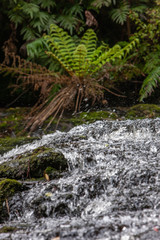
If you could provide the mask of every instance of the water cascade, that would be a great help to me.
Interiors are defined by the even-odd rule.
[[[160,239],[160,129],[160,119],[146,120],[108,121],[98,121],[92,124],[79,126],[72,129],[66,133],[58,131],[52,134],[46,135],[32,143],[21,146],[14,149],[0,157],[0,163],[10,160],[16,155],[25,153],[31,151],[39,146],[47,146],[52,147],[63,153],[67,159],[69,170],[65,173],[63,177],[49,181],[37,181],[24,191],[15,194],[9,202],[10,212],[10,216],[8,221],[0,225],[0,227],[7,225],[17,227],[17,231],[10,233],[4,233],[0,234],[0,239],[10,240],[51,240],[53,239],[68,240],[153,240]]]

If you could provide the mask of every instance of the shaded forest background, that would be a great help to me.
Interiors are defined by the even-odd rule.
[[[19,72],[10,71],[8,67],[12,66],[10,56],[15,55],[21,58],[45,67],[50,71],[65,73],[64,69],[59,66],[53,58],[45,54],[43,42],[43,36],[50,33],[50,25],[55,24],[66,32],[77,42],[88,29],[93,29],[97,36],[99,45],[103,42],[111,49],[116,43],[123,49],[130,41],[135,41],[135,45],[133,45],[126,55],[109,62],[109,67],[104,64],[102,68],[105,72],[103,79],[103,86],[110,90],[105,92],[103,98],[108,104],[112,106],[120,104],[123,105],[132,105],[140,101],[160,103],[159,91],[160,73],[160,47],[159,43],[160,31],[160,1],[148,0],[91,0],[87,1],[79,0],[58,1],[54,0],[27,0],[29,1],[17,0],[12,1],[6,0],[1,0],[0,17],[1,36],[0,39],[1,78],[0,85],[0,107],[13,106],[33,106],[37,101],[41,93],[41,89],[32,85],[29,91],[25,90],[24,83],[17,88],[17,76],[19,76]],[[59,90],[56,84],[55,93]],[[6,69],[2,66],[5,61]],[[124,94],[125,98],[119,96]]]

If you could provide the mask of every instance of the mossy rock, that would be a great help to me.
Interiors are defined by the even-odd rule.
[[[0,136],[7,136],[16,135],[21,131],[22,131],[24,127],[24,123],[26,115],[27,115],[30,110],[30,108],[21,108],[17,107],[15,108],[1,109],[0,112],[1,117],[0,120]]]
[[[92,123],[98,120],[102,120],[106,119],[110,120],[114,120],[118,118],[117,114],[112,112],[106,111],[95,111],[93,112],[84,112],[80,113],[77,117],[72,118],[71,120],[75,125],[79,125],[85,123]]]
[[[47,174],[49,178],[49,180],[56,179],[54,178],[59,178],[61,176],[61,172],[56,169],[52,167],[49,166],[45,169],[44,174]]]
[[[30,138],[23,136],[25,137],[10,137],[0,138],[0,155],[3,154],[8,151],[16,147],[17,146],[18,146],[29,143],[37,139],[36,137],[30,137]]]
[[[160,106],[152,104],[138,104],[134,106],[129,109],[126,113],[126,118],[129,119],[136,119],[153,118],[160,117]]]
[[[2,226],[4,227],[0,228],[0,233],[11,233],[16,231],[18,229],[16,227],[8,226]]]
[[[67,161],[62,153],[56,152],[51,148],[44,147],[40,147],[36,149],[31,153],[24,154],[18,156],[12,160],[0,164],[0,175],[1,177],[5,177],[13,179],[20,179],[35,178],[39,178],[43,177],[44,171],[48,166],[52,167],[57,170],[59,171],[63,171],[67,170],[68,166]]]
[[[8,201],[10,197],[11,197],[17,192],[22,190],[22,184],[15,180],[11,179],[5,179],[0,181],[0,217],[1,215],[0,220],[1,223],[7,216],[8,218],[8,214],[6,205],[6,201]]]

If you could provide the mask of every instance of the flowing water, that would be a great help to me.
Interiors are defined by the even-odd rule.
[[[72,129],[67,133],[58,132],[43,136],[41,140],[14,149],[0,157],[0,162],[7,161],[15,155],[30,151],[39,146],[45,145],[55,148],[64,154],[68,161],[69,170],[62,178],[53,180],[47,182],[43,181],[33,184],[31,188],[15,195],[10,202],[10,218],[6,225],[14,226],[18,226],[19,230],[13,233],[0,234],[0,239],[27,240],[51,240],[56,238],[62,240],[152,240],[160,239],[160,119],[153,120],[145,119],[146,120],[108,121],[98,121],[92,124],[79,126]]]

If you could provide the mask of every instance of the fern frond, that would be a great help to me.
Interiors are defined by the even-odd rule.
[[[50,56],[57,60],[60,64],[66,71],[67,73],[68,71],[69,75],[73,76],[73,71],[70,65],[65,63],[68,61],[67,60],[67,57],[65,60],[67,61],[64,61],[64,58],[62,61],[61,58],[52,52],[50,51],[46,51],[45,53],[49,56]]]
[[[44,26],[47,24],[48,24],[49,17],[50,17],[48,13],[40,11],[35,15],[35,18],[38,18],[41,24]]]
[[[66,15],[75,16],[75,18],[78,14],[81,18],[82,20],[83,18],[83,10],[82,6],[78,3],[79,4],[75,4],[71,6],[71,7],[67,9],[68,8],[64,9],[63,14]]]
[[[144,67],[143,70],[144,72],[148,74],[154,69],[158,66],[160,65],[160,54],[158,50],[157,52],[153,52],[149,53],[147,57],[145,59],[146,62]]]
[[[87,60],[90,61],[92,59],[95,48],[96,50],[97,42],[97,37],[93,29],[88,29],[84,34],[80,42],[80,44],[85,45],[85,46],[87,50]]]
[[[112,1],[113,0],[94,0],[91,5],[97,8],[102,8],[103,6],[108,7],[111,5]]]
[[[56,55],[56,60],[58,57],[61,63],[62,61],[65,67],[66,65],[66,69],[70,69],[70,71],[72,70],[71,68],[73,60],[72,55],[76,48],[75,44],[73,40],[68,34],[68,33],[54,24],[53,23],[50,27],[50,35],[46,35],[44,38],[49,46],[50,50],[47,54],[51,55],[55,58],[54,56]],[[52,53],[54,54],[51,54]]]
[[[56,2],[53,0],[44,0],[46,1],[42,0],[39,0],[39,2],[42,8],[55,7],[56,6]]]
[[[131,41],[127,44],[126,45],[122,50],[123,54],[122,52],[123,56],[124,56],[129,54],[140,42],[139,38],[135,37],[130,39]]]
[[[149,7],[147,5],[143,4],[139,5],[141,6],[136,6],[131,8],[132,11],[135,12],[140,13],[144,13],[144,11]]]
[[[36,14],[39,10],[39,6],[35,4],[31,3],[25,3],[24,1],[22,8],[22,10],[25,14],[30,15],[30,18],[33,19],[35,13]]]
[[[94,61],[93,64],[95,67],[96,68],[92,71],[95,72],[99,71],[106,62],[114,62],[117,57],[121,57],[117,55],[119,54],[117,53],[121,54],[120,49],[121,51],[121,47],[118,45],[116,45],[114,46],[107,51],[106,51],[100,55],[97,59],[97,60]]]
[[[61,26],[65,29],[69,31],[72,36],[73,32],[76,28],[78,21],[78,20],[75,16],[69,15],[60,15],[57,19],[57,21],[60,25]]]
[[[44,51],[45,42],[43,36],[42,38],[38,38],[34,41],[30,43],[27,44],[27,53],[30,58],[33,59],[36,57],[38,57],[41,51]]]
[[[23,39],[26,40],[32,40],[36,38],[36,35],[34,34],[36,34],[34,30],[27,26],[23,27],[21,30],[21,34],[23,35]]]
[[[130,7],[128,3],[124,1],[121,1],[120,6],[121,7],[112,10],[111,13],[111,17],[113,21],[119,24],[123,25],[127,18],[129,11]]]
[[[160,67],[158,67],[154,69],[146,78],[143,82],[140,92],[140,101],[143,101],[143,99],[149,96],[154,90],[154,88],[156,88],[158,84],[159,82],[160,84]]]
[[[86,64],[85,64],[87,53],[87,49],[85,45],[81,44],[79,44],[73,54],[73,70],[78,77],[84,76],[86,71],[85,72],[86,68],[85,70]]]
[[[19,12],[15,13],[16,12],[12,13],[12,11],[9,16],[9,17],[12,23],[13,22],[14,22],[16,27],[19,25],[17,24],[21,24],[24,20],[23,16],[20,15]]]
[[[92,55],[92,61],[94,61],[103,53],[108,50],[109,50],[109,46],[103,42],[102,42],[100,46],[94,50],[93,54]]]

